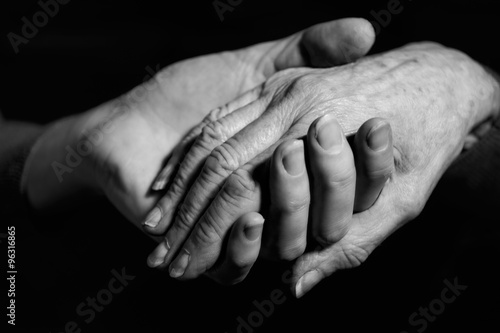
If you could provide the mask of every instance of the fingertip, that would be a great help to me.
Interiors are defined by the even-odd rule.
[[[373,151],[378,152],[386,149],[389,147],[391,136],[391,128],[389,123],[384,120],[380,120],[377,124],[370,129],[367,135],[365,140],[368,147]]]
[[[166,242],[161,242],[150,254],[147,259],[147,265],[152,268],[154,268],[158,267],[163,264],[164,264],[164,259],[169,250],[165,243]]]
[[[162,214],[161,209],[157,206],[155,206],[147,215],[141,224],[148,230],[154,230],[158,225],[161,220],[162,216]]]
[[[367,20],[363,18],[347,18],[343,23],[345,26],[345,28],[341,30],[344,32],[343,39],[341,43],[350,49],[352,56],[356,59],[346,60],[352,61],[365,55],[370,50],[374,43],[376,37],[376,33],[372,24]]]
[[[306,272],[296,283],[294,288],[292,288],[292,292],[293,292],[296,298],[300,298],[306,294],[308,292],[317,284],[321,281],[322,277],[319,271],[317,270],[313,270]]]
[[[151,188],[154,191],[160,191],[165,189],[167,184],[170,179],[172,175],[172,167],[169,161],[165,167],[160,173],[155,180]]]
[[[264,223],[264,219],[262,215],[256,212],[252,212],[244,215],[236,222],[235,226],[235,230],[238,230],[246,241],[253,242],[257,240],[261,237]]]

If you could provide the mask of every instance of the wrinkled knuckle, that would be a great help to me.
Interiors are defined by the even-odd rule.
[[[204,119],[207,123],[213,122],[220,118],[222,113],[223,113],[223,109],[222,107],[218,107],[216,108],[211,110],[208,114]]]
[[[223,177],[226,177],[239,167],[236,153],[231,146],[226,144],[222,144],[214,149],[207,160],[206,165],[209,170]]]
[[[219,121],[212,121],[212,122],[203,127],[200,135],[198,140],[200,145],[207,144],[212,145],[215,143],[219,144],[219,143],[223,142],[227,139],[224,134],[224,129]]]

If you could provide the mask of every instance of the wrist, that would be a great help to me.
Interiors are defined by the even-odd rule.
[[[97,187],[93,175],[92,158],[90,157],[91,149],[82,139],[84,135],[87,119],[94,113],[90,111],[61,119],[47,126],[45,131],[34,144],[24,166],[21,186],[33,208],[37,210],[45,210],[50,209],[56,204],[62,208],[61,202],[71,203],[75,197],[87,193],[96,193]]]

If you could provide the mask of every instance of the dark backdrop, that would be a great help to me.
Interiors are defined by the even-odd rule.
[[[491,211],[499,197],[498,186],[485,195],[466,187],[464,173],[446,177],[438,187],[420,218],[403,228],[381,246],[361,268],[335,274],[299,301],[293,299],[281,277],[288,267],[260,262],[245,282],[232,288],[219,286],[206,279],[185,283],[173,281],[164,274],[147,268],[144,260],[154,244],[127,222],[106,202],[87,203],[68,215],[34,216],[21,212],[13,222],[18,226],[17,328],[19,332],[51,332],[72,331],[72,321],[84,332],[236,332],[242,320],[257,327],[240,328],[241,332],[285,332],[289,331],[332,332],[417,332],[462,332],[498,330],[497,320],[499,290],[496,269],[500,253],[498,219]],[[16,53],[6,37],[9,32],[20,34],[23,15],[30,19],[40,8],[36,1],[17,0],[1,4],[0,107],[5,118],[45,123],[68,114],[81,112],[123,93],[141,83],[149,68],[163,67],[181,59],[283,37],[313,24],[347,16],[360,16],[376,22],[373,13],[387,8],[389,1],[283,1],[243,0],[220,20],[211,1],[117,1],[73,0],[59,8],[59,13]],[[373,52],[380,52],[412,41],[433,40],[462,50],[484,64],[500,70],[496,1],[453,0],[446,1],[400,0],[404,9],[380,29]],[[446,280],[469,286],[435,320],[413,326],[408,317],[441,297]],[[114,271],[135,277],[93,318],[76,313],[78,306],[99,294],[104,298]],[[283,293],[281,304],[260,311],[256,303],[268,306],[271,292],[276,289]]]

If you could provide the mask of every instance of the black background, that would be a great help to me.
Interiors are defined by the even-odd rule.
[[[236,332],[238,315],[246,319],[256,309],[252,301],[268,300],[272,289],[283,290],[286,299],[254,332],[308,331],[313,332],[417,332],[407,320],[411,314],[440,296],[445,278],[469,286],[424,332],[462,332],[498,330],[499,290],[496,268],[500,254],[498,218],[490,214],[499,196],[498,186],[490,190],[487,196],[466,186],[464,174],[448,174],[438,187],[420,218],[404,227],[384,243],[361,268],[337,273],[322,283],[301,300],[294,300],[280,277],[288,267],[272,263],[259,263],[245,282],[234,287],[223,287],[205,279],[184,283],[174,281],[165,274],[146,268],[145,259],[154,244],[126,221],[105,201],[86,202],[70,214],[35,216],[22,212],[11,222],[17,225],[18,276],[17,291],[17,332],[62,332],[67,321],[75,321],[83,332],[116,332],[127,331],[164,332]],[[244,0],[220,20],[211,1],[92,1],[74,0],[61,6],[58,14],[15,54],[6,36],[10,32],[20,34],[23,15],[30,19],[40,8],[36,1],[17,1],[1,4],[0,107],[5,118],[23,120],[44,124],[63,116],[84,111],[129,90],[143,81],[147,67],[156,68],[193,56],[237,48],[282,37],[317,23],[347,16],[365,17],[373,22],[372,12],[387,8],[388,1],[283,1]],[[498,15],[494,1],[453,0],[442,1],[400,0],[404,10],[380,30],[372,54],[414,41],[431,40],[462,50],[478,61],[498,70],[500,66]],[[88,325],[75,311],[77,306],[106,287],[112,277],[111,269],[122,270],[136,278]]]

